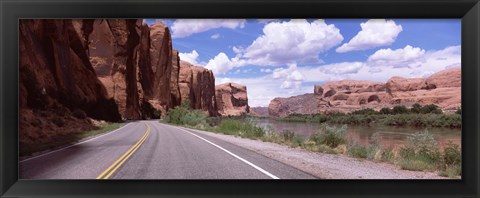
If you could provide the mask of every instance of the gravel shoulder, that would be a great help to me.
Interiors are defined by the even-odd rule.
[[[216,138],[237,145],[296,168],[323,179],[450,179],[450,178],[438,176],[436,172],[426,172],[402,170],[398,166],[391,164],[360,159],[349,157],[344,155],[328,154],[313,152],[297,148],[292,148],[288,146],[269,142],[264,142],[260,140],[254,140],[238,137],[192,129],[199,133]]]

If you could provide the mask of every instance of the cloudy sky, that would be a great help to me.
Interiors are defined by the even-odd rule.
[[[268,106],[270,100],[276,97],[285,97],[309,93],[313,93],[313,85],[335,80],[350,79],[384,82],[393,76],[410,77],[425,77],[443,69],[460,66],[461,21],[456,19],[321,19],[272,20],[268,19],[224,19],[147,19],[146,22],[150,25],[157,21],[167,24],[172,34],[174,48],[179,50],[181,59],[212,70],[215,75],[216,83],[233,82],[246,85],[250,107]]]

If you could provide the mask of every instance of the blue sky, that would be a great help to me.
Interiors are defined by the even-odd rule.
[[[169,27],[173,38],[173,48],[179,50],[181,59],[212,70],[215,74],[216,84],[227,82],[236,82],[247,86],[250,106],[268,106],[269,101],[276,97],[286,97],[313,92],[313,85],[335,80],[352,79],[384,82],[393,76],[410,77],[426,77],[443,69],[460,66],[461,21],[457,19],[336,19],[277,20],[237,19],[232,20],[224,19],[179,19],[146,19],[146,23],[150,25],[156,22],[163,22]]]

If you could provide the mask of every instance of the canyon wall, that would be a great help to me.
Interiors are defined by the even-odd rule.
[[[238,116],[245,115],[250,112],[248,103],[247,90],[246,86],[234,83],[222,83],[224,84],[216,85],[215,88],[216,102],[218,107],[218,111],[220,115],[225,116]]]
[[[190,102],[191,108],[196,109],[201,109],[207,112],[211,116],[218,116],[218,110],[215,95],[215,79],[212,71],[207,69],[203,67],[195,66],[189,63],[184,61],[180,61],[180,68],[179,75],[178,84],[180,95],[180,101],[184,101],[188,100]]]
[[[445,111],[453,111],[461,107],[461,68],[451,68],[436,73],[427,78],[410,78],[392,77],[385,83],[354,80],[345,80],[329,82],[323,85],[314,85],[314,94],[307,94],[285,98],[276,98],[271,101],[269,105],[269,116],[284,117],[295,113],[300,114],[335,113],[337,112],[346,113],[365,108],[371,108],[377,110],[386,107],[392,107],[398,105],[404,105],[408,107],[416,103],[423,105],[434,104],[438,106]]]
[[[163,118],[170,108],[180,105],[182,98],[180,92],[180,59],[177,50],[172,49],[172,41],[170,32],[167,26],[162,23],[155,23],[149,27],[140,20],[106,19],[108,20],[94,20],[92,31],[89,37],[89,45],[90,59],[99,78],[108,91],[110,97],[114,98],[119,107],[119,111],[124,119],[146,119],[156,117],[155,112],[159,112]],[[191,77],[195,78],[189,86],[193,95],[189,99],[194,109],[203,109],[211,115],[216,115],[215,99],[210,98],[209,92],[214,93],[214,80],[213,73],[209,70],[199,67],[191,72]]]
[[[110,121],[117,121],[121,120],[117,105],[98,78],[94,69],[90,63],[85,45],[84,35],[77,33],[73,20],[19,20],[19,106],[20,110],[19,117],[20,145],[35,143],[39,144],[53,140],[59,136],[72,132],[72,128],[76,130],[90,130],[95,128],[93,123],[85,117]],[[79,20],[77,25],[83,21]],[[79,28],[87,31],[85,28]]]
[[[149,26],[139,19],[85,19],[63,20],[22,20],[19,24],[20,51],[19,58],[20,79],[19,91],[20,113],[20,144],[47,142],[62,136],[96,128],[99,120],[114,121],[158,118],[165,115],[169,109],[179,105],[183,99],[188,99],[194,109],[201,109],[213,116],[218,115],[215,94],[215,79],[211,71],[202,67],[192,66],[182,67],[177,50],[172,49],[172,41],[169,29],[162,22]]]

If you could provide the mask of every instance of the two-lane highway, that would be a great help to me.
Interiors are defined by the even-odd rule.
[[[193,130],[162,124],[157,121],[136,121],[128,124],[119,129],[109,133],[66,148],[21,161],[19,175],[21,179],[314,179],[315,177],[302,171],[244,148],[232,144],[197,132]]]

